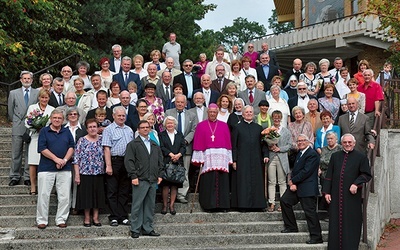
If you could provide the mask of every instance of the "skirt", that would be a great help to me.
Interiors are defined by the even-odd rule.
[[[104,175],[80,175],[80,185],[78,185],[77,194],[76,208],[78,209],[105,208],[105,200]]]

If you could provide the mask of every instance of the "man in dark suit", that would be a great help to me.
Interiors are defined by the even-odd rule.
[[[293,68],[287,71],[284,78],[283,83],[285,83],[281,85],[285,86],[288,82],[289,78],[293,75],[295,75],[298,81],[301,73],[303,73],[302,67],[302,63],[301,59],[297,58],[293,60]]]
[[[111,109],[112,110],[115,108],[113,107],[122,106],[125,108],[126,112],[126,116],[125,125],[129,126],[132,130],[135,133],[137,129],[137,125],[139,121],[139,118],[136,107],[134,105],[130,104],[130,95],[128,91],[125,90],[120,93],[120,100],[121,102],[112,106]]]
[[[162,99],[163,103],[163,106],[166,107],[167,105],[174,96],[173,91],[172,84],[172,74],[168,71],[164,71],[161,76],[161,79],[162,81],[156,85],[156,96]]]
[[[298,106],[304,109],[305,113],[307,113],[309,112],[308,107],[308,103],[310,99],[316,99],[315,97],[307,94],[307,85],[302,81],[300,81],[297,86],[297,95],[290,98],[289,97],[288,103],[290,111],[294,108],[292,107]],[[291,121],[294,122],[295,120],[294,115],[293,117],[292,111],[291,114]]]
[[[50,98],[48,104],[53,107],[56,108],[65,104],[63,91],[64,89],[64,82],[62,78],[58,77],[55,77],[52,84],[53,90],[51,94],[50,93]]]
[[[161,235],[154,231],[153,224],[157,183],[158,185],[162,180],[162,176],[164,165],[162,152],[160,147],[153,141],[149,138],[150,124],[146,121],[139,121],[138,128],[139,136],[127,144],[124,162],[127,173],[131,181],[132,187],[131,227],[130,229],[132,238],[139,238],[141,231],[144,230],[143,235],[152,236],[156,237]]]
[[[245,80],[247,88],[243,91],[239,92],[238,97],[242,98],[246,105],[248,105],[252,106],[254,111],[254,115],[258,115],[260,113],[260,109],[258,105],[261,100],[266,100],[266,96],[264,92],[255,88],[255,77],[251,75],[245,76]]]
[[[12,160],[10,170],[10,181],[9,186],[17,185],[21,177],[20,170],[22,167],[22,158],[24,141],[23,140],[23,134],[28,130],[25,126],[25,118],[27,114],[27,110],[29,106],[38,102],[38,96],[39,90],[31,88],[33,80],[33,76],[32,72],[26,71],[22,71],[20,75],[20,80],[22,84],[22,88],[15,89],[10,92],[8,100],[8,116],[10,121],[12,121]],[[25,157],[24,172],[24,185],[30,185],[30,180],[28,164],[27,163],[28,151],[26,148],[24,156]]]
[[[279,75],[279,68],[269,63],[270,61],[270,57],[268,54],[264,53],[260,56],[261,63],[256,69],[258,80],[263,82],[264,84],[264,91],[268,91],[269,90],[271,85],[271,81],[274,76]]]
[[[101,108],[106,110],[106,119],[111,120],[109,121],[113,122],[112,110],[106,106],[107,102],[107,92],[103,90],[99,90],[96,94],[97,104],[98,102],[98,108]],[[95,118],[95,112],[96,108],[93,109],[88,111],[88,112],[86,116],[86,120],[90,118]]]
[[[186,96],[182,95],[176,95],[175,98],[175,102],[176,108],[172,109],[169,109],[165,112],[166,116],[172,116],[177,119],[178,123],[177,130],[183,134],[185,140],[186,148],[186,153],[183,159],[184,161],[184,166],[186,170],[186,179],[184,183],[183,182],[183,187],[178,189],[177,200],[183,203],[187,203],[186,197],[189,187],[189,181],[188,175],[190,164],[191,157],[192,153],[192,142],[194,135],[195,128],[198,122],[197,115],[185,109],[187,102]]]
[[[188,101],[191,101],[193,97],[193,91],[200,88],[201,87],[200,83],[200,79],[195,75],[192,72],[193,67],[193,63],[190,59],[186,59],[183,63],[183,68],[184,72],[174,77],[173,82],[174,86],[177,82],[178,83],[182,84],[183,88],[183,93],[187,98]]]
[[[225,69],[223,65],[217,65],[215,69],[216,74],[217,78],[216,79],[212,81],[211,86],[210,86],[212,90],[217,91],[220,95],[223,94],[227,94],[226,85],[230,82],[232,81],[226,78],[225,77]]]
[[[259,56],[258,60],[257,61],[257,65],[259,65],[261,61],[260,59],[262,54],[267,53],[269,55],[270,59],[270,64],[276,66],[279,70],[279,64],[276,55],[277,54],[273,51],[269,50],[269,45],[266,43],[262,43],[262,50],[258,52]]]
[[[368,122],[369,119],[367,115],[359,112],[358,107],[358,101],[352,97],[347,98],[347,104],[349,111],[345,114],[339,117],[338,125],[340,128],[342,135],[349,133],[355,137],[356,141],[355,149],[366,154],[368,148],[373,149],[375,145],[375,141],[374,137],[371,132],[371,128]]]
[[[110,58],[110,65],[109,69],[114,72],[117,73],[119,73],[121,70],[121,62],[122,48],[120,45],[116,44],[112,46],[113,57]]]
[[[139,75],[134,73],[130,71],[131,69],[132,61],[130,57],[126,56],[122,58],[121,67],[122,65],[122,71],[121,71],[117,74],[113,75],[113,81],[117,81],[119,84],[121,91],[123,90],[127,90],[127,86],[129,82],[134,81],[137,85],[137,93],[138,97],[140,97],[142,93],[143,89],[142,88],[140,79]]]
[[[297,139],[297,144],[299,151],[293,169],[289,178],[288,184],[290,188],[286,190],[280,200],[282,210],[282,214],[285,228],[280,232],[285,233],[291,233],[298,232],[298,229],[293,209],[293,206],[300,202],[304,211],[310,235],[310,240],[306,241],[307,244],[318,244],[323,242],[321,233],[321,229],[318,216],[316,209],[317,201],[317,197],[319,193],[318,184],[318,173],[320,158],[317,152],[311,147],[311,143],[308,137],[304,134],[300,134]]]
[[[201,78],[201,85],[202,87],[200,89],[194,90],[194,94],[198,92],[202,92],[204,94],[205,100],[205,106],[208,107],[210,103],[216,103],[220,95],[217,91],[212,90],[210,87],[211,83],[211,79],[209,75],[208,74],[204,74]],[[193,100],[192,102],[193,105],[190,106],[194,106]]]

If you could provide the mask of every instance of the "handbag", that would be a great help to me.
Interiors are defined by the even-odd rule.
[[[31,141],[31,136],[29,132],[30,131],[26,131],[22,136],[22,140],[26,143],[29,144]]]
[[[163,177],[161,177],[167,181],[174,183],[183,183],[186,179],[186,175],[185,177],[186,171],[186,169],[181,165],[182,164],[169,162],[170,163],[165,164]]]

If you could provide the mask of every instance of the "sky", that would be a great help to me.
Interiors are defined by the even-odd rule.
[[[233,20],[239,17],[247,18],[248,21],[253,21],[265,26],[269,34],[271,31],[268,27],[268,19],[272,14],[272,9],[276,9],[274,5],[273,0],[205,0],[203,4],[208,4],[212,3],[217,5],[217,7],[214,11],[208,12],[203,20],[197,22],[203,30],[210,29],[218,31],[225,26],[233,26]]]

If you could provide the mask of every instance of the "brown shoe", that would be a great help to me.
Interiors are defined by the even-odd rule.
[[[67,226],[67,224],[65,223],[60,224],[56,225],[60,228],[66,228]]]
[[[40,229],[44,229],[48,226],[45,224],[38,224],[38,226],[36,226]]]

